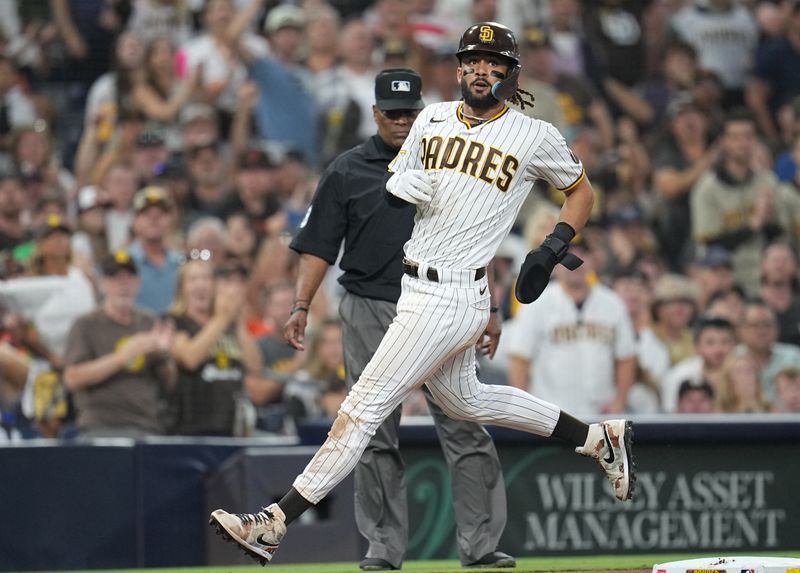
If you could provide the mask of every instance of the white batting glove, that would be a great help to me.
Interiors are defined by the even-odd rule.
[[[426,203],[430,202],[433,196],[433,181],[429,174],[423,170],[408,170],[401,173],[394,173],[387,182],[386,187],[389,192],[403,200],[409,203],[415,204]]]

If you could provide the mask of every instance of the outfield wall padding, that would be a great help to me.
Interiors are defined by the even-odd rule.
[[[632,503],[618,504],[596,466],[558,443],[515,432],[490,428],[498,446],[508,492],[509,520],[500,548],[517,556],[637,553],[749,553],[759,551],[800,550],[800,504],[796,495],[800,463],[800,417],[784,416],[637,419],[635,450],[639,464],[638,495]],[[307,462],[329,426],[323,423],[303,427],[303,444],[289,438],[100,440],[89,443],[27,442],[0,448],[0,571],[20,571],[183,566],[246,562],[212,535],[206,520],[210,509],[219,506],[235,511],[252,511],[277,499]],[[406,460],[410,518],[409,559],[457,558],[448,474],[432,427],[425,422],[401,426],[402,449]],[[352,510],[352,481],[348,479],[314,512],[292,526],[275,562],[359,560],[365,545],[356,532]]]

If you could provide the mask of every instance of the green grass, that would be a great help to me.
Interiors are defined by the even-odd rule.
[[[673,554],[575,557],[527,558],[518,559],[516,569],[483,570],[478,571],[503,571],[516,573],[558,571],[597,571],[613,569],[651,569],[655,563],[718,555],[707,554]],[[185,568],[116,570],[95,570],[85,573],[360,573],[356,562],[344,563],[302,564],[290,565],[270,564],[263,568],[257,565],[251,566],[224,566]],[[446,573],[465,572],[456,560],[445,561],[408,561],[403,564],[403,571],[423,573]],[[766,555],[800,558],[800,552],[741,552],[731,551],[725,555]]]

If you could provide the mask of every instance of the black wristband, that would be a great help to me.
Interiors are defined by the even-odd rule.
[[[497,313],[499,311],[499,307],[490,307],[490,313]]]
[[[565,243],[569,244],[575,236],[576,232],[572,226],[567,223],[562,221],[556,224],[552,234],[563,241]]]
[[[308,307],[302,307],[296,306],[291,309],[290,314],[291,315],[293,315],[298,312],[304,312],[308,313]]]

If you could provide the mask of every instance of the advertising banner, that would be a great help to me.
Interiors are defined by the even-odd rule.
[[[738,554],[769,550],[800,549],[800,509],[795,486],[800,468],[800,447],[795,444],[682,444],[678,447],[650,444],[635,451],[638,463],[636,491],[633,501],[622,503],[615,499],[609,482],[594,463],[559,445],[506,446],[499,449],[507,490],[508,521],[500,549],[515,555],[561,555],[671,552]],[[410,518],[413,525],[409,547],[410,559],[451,558],[456,556],[452,503],[447,466],[436,450],[405,449]]]

